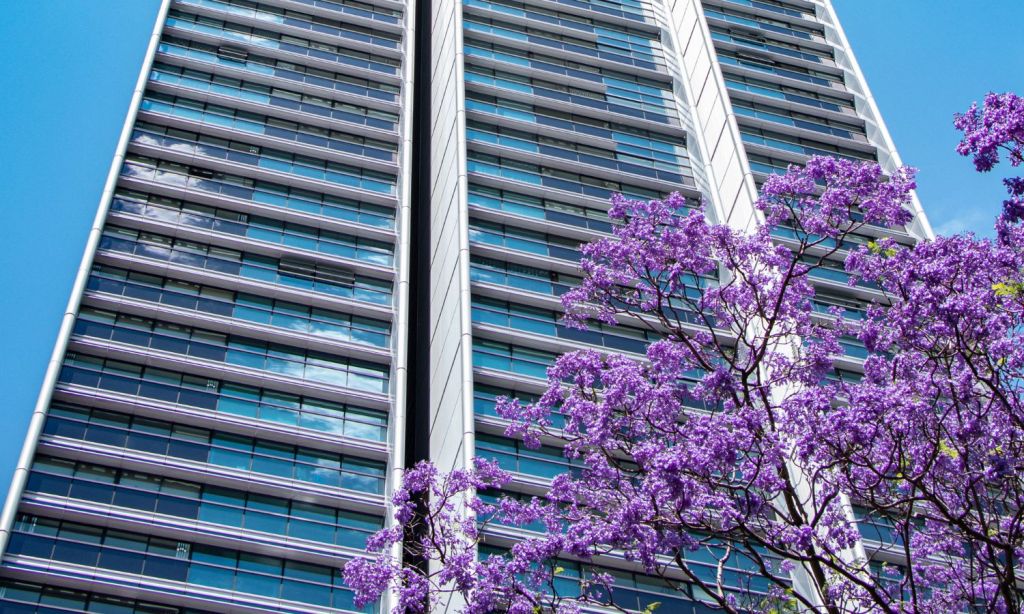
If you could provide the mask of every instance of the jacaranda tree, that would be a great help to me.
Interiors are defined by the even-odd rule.
[[[614,577],[599,562],[617,558],[662,581],[663,602],[678,604],[674,592],[726,612],[1021,612],[1024,550],[1024,333],[1023,181],[1013,179],[996,241],[960,235],[905,245],[889,239],[866,240],[877,227],[894,228],[909,224],[914,172],[905,168],[886,177],[877,164],[818,157],[764,183],[757,205],[763,221],[752,234],[710,222],[702,210],[688,210],[679,195],[653,202],[613,201],[614,235],[583,247],[581,285],[562,296],[568,325],[584,328],[592,321],[644,326],[660,335],[642,358],[583,349],[561,356],[549,370],[547,391],[533,403],[501,399],[497,412],[510,423],[507,432],[533,446],[560,440],[574,469],[553,479],[546,496],[484,502],[476,493],[504,485],[512,477],[490,462],[444,475],[425,462],[409,470],[394,498],[397,523],[369,540],[376,558],[351,561],[344,574],[363,604],[391,589],[400,597],[395,610],[421,612],[455,593],[464,612],[576,612],[588,606],[655,609],[659,603],[617,603]],[[965,135],[960,151],[988,171],[1003,150],[1019,165],[1024,138],[1024,103],[1013,95],[993,96],[955,120]],[[815,296],[814,278],[834,275],[838,259],[852,285],[873,289],[877,298],[867,308],[832,306]],[[482,527],[489,523],[522,527],[523,538],[505,552],[478,555]],[[570,560],[590,564],[591,570],[566,583],[563,565]],[[884,553],[868,553],[859,527],[871,527]],[[861,361],[863,375],[836,368],[843,356]],[[405,557],[395,558],[393,545],[402,542]]]

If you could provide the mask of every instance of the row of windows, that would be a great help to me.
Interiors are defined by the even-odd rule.
[[[572,342],[588,344],[641,354],[645,352],[648,344],[661,338],[656,334],[647,330],[625,326],[612,326],[602,323],[590,323],[590,330],[581,330],[567,327],[559,323],[561,316],[559,312],[484,297],[474,296],[472,300],[472,320],[479,323],[493,325],[519,331],[544,335]]]
[[[475,172],[487,175],[583,195],[605,201],[609,200],[614,194],[619,193],[630,198],[641,200],[658,199],[664,197],[663,193],[645,188],[591,175],[580,174],[500,156],[471,151],[468,153],[467,170],[471,173]],[[688,177],[684,184],[693,186],[693,179]]]
[[[605,574],[613,580],[610,594],[597,587],[589,587],[594,599],[600,602],[613,603],[616,609],[631,611],[650,611],[660,604],[666,611],[675,614],[711,614],[721,609],[705,604],[714,602],[712,597],[697,586],[684,580],[670,582],[658,577],[574,561],[555,559],[550,562],[554,575],[551,588],[562,597],[575,597],[581,595],[581,583],[597,574]],[[704,546],[683,554],[689,568],[713,587],[720,577],[729,592],[734,594],[739,611],[753,611],[763,603],[763,595],[776,586],[760,569],[757,563],[737,551],[728,552],[721,546]],[[480,548],[479,557],[484,558],[493,555],[505,555],[505,550],[485,545]],[[775,570],[776,578],[788,584],[788,575]],[[771,561],[776,558],[767,552],[762,552],[761,557]],[[727,561],[719,571],[719,560]]]
[[[165,35],[158,47],[159,53],[222,66],[275,78],[280,78],[383,101],[398,103],[400,88],[395,85],[306,66],[265,56],[255,56],[244,53],[245,60],[238,56],[239,50]]]
[[[613,326],[601,323],[591,323],[590,330],[583,331],[567,327],[559,323],[561,316],[560,312],[481,297],[473,297],[473,321],[557,338],[641,354],[645,352],[648,344],[658,340],[660,336],[652,331],[626,326]],[[691,306],[680,304],[673,309],[669,317],[694,322],[702,322]]]
[[[655,49],[661,47],[657,34],[618,26],[607,22],[583,17],[574,13],[568,13],[530,5],[516,0],[469,0],[463,6],[481,8],[506,15],[528,19],[532,22],[546,23],[558,27],[573,29],[590,34],[596,34],[596,41],[600,44],[627,49],[638,49],[652,55]]]
[[[511,491],[504,491],[496,489],[477,490],[477,497],[486,504],[492,506],[496,511],[477,515],[477,519],[480,527],[486,530],[484,523],[509,527],[515,527],[519,529],[539,533],[546,533],[548,527],[543,520],[538,520],[525,524],[513,524],[499,514],[500,504],[500,499],[510,499],[522,502],[529,502],[533,497],[522,493]],[[562,520],[561,527],[568,527],[567,523]]]
[[[538,45],[564,52],[569,52],[654,71],[665,65],[660,45],[640,44],[615,41],[611,44],[593,41],[530,27],[471,15],[466,15],[463,23],[466,31],[492,35],[506,40],[515,41],[530,45]]]
[[[686,164],[685,136],[679,137],[665,135],[648,130],[589,116],[537,106],[509,99],[469,91],[467,95],[467,108],[541,125],[584,134],[614,141],[616,149],[622,152],[673,163],[677,166]]]
[[[557,138],[471,120],[467,120],[466,141],[483,143],[516,149],[528,153],[556,157],[576,163],[601,167],[613,172],[634,174],[670,183],[680,183],[684,181],[680,168],[688,169],[688,163],[680,157],[667,155],[673,161],[664,161],[652,158],[643,158],[624,151],[619,147],[611,150]],[[647,151],[648,155],[654,156],[654,152]]]
[[[751,169],[756,173],[769,174],[785,174],[793,163],[789,161],[753,153],[748,152],[747,155]]]
[[[388,18],[392,16],[397,18],[403,15],[401,11],[393,9],[389,9],[358,0],[292,0],[313,7],[323,8],[365,18],[381,19],[390,23],[398,23],[397,21],[393,22]],[[373,13],[372,18],[367,14]]]
[[[760,119],[775,123],[813,131],[843,138],[865,142],[867,141],[864,128],[860,126],[823,118],[790,110],[742,100],[733,100],[732,107],[734,112],[738,115]]]
[[[485,339],[474,338],[472,351],[474,367],[494,370],[543,380],[547,380],[547,370],[558,358],[557,354],[523,346]],[[679,381],[680,386],[692,386],[703,376],[703,372],[697,369],[686,371]],[[699,408],[705,407],[701,402],[688,396],[688,406]]]
[[[52,560],[94,568],[144,576],[158,580],[177,582],[344,610],[355,611],[352,594],[345,586],[339,569],[229,550],[223,548],[177,541],[23,514],[18,517],[8,550],[11,554]]]
[[[540,397],[536,394],[523,392],[501,387],[475,383],[473,388],[474,394],[474,413],[478,415],[496,417],[498,416],[496,409],[497,399],[501,397],[516,398],[523,406],[536,402]]]
[[[110,204],[113,211],[145,217],[156,221],[195,228],[199,228],[307,251],[384,266],[391,266],[394,262],[394,247],[389,243],[275,219],[241,213],[230,210],[147,194],[147,200],[138,200],[133,194],[130,198],[123,192]]]
[[[156,303],[175,308],[203,312],[262,324],[325,338],[386,348],[390,341],[390,326],[388,322],[271,298],[106,266],[95,266],[87,283],[88,290]]]
[[[851,358],[859,360],[866,360],[870,354],[863,342],[858,339],[852,337],[844,336],[839,339],[839,343],[843,351],[844,358]]]
[[[866,312],[867,304],[862,301],[816,288],[812,301],[812,308],[819,313],[828,313],[831,308],[839,308],[841,312],[842,317],[854,320],[860,320],[866,317]]]
[[[153,475],[92,464],[43,456],[36,459],[26,485],[26,491],[135,510],[139,512],[159,514],[296,539],[308,540],[362,550],[370,534],[382,528],[384,518],[320,505]]]
[[[580,259],[579,240],[569,239],[563,237],[482,220],[471,220],[468,231],[470,242],[492,245],[512,250],[524,252],[576,262]]]
[[[769,58],[753,58],[725,49],[717,49],[716,54],[719,62],[726,65],[732,65],[801,81],[825,87],[845,90],[842,77],[826,72],[813,70],[803,67],[777,62]]]
[[[475,455],[496,461],[501,468],[507,471],[543,478],[550,479],[565,473],[577,473],[582,465],[582,461],[571,460],[566,457],[562,449],[549,446],[541,446],[537,448],[529,448],[520,440],[478,433],[476,437]]]
[[[803,19],[812,19],[814,15],[803,10],[794,9],[791,5],[775,0],[723,0],[731,3],[774,12],[780,14]]]
[[[248,81],[215,75],[201,71],[155,62],[149,80],[162,84],[176,86],[289,110],[392,132],[396,132],[399,118],[397,114],[341,101],[338,101]]]
[[[841,382],[848,384],[855,384],[861,381],[863,377],[862,373],[840,368],[835,368],[826,375],[822,383],[831,383],[833,384]]]
[[[786,85],[738,75],[726,74],[724,78],[726,86],[731,90],[748,92],[777,99],[801,104],[835,112],[854,114],[854,106],[852,102],[842,98],[823,95],[804,89],[791,87]]]
[[[657,35],[610,24],[606,20],[583,16],[578,13],[568,12],[532,5],[516,0],[470,0],[465,6],[476,6],[518,17],[524,17],[534,21],[543,21],[543,23],[593,34],[606,33],[619,33],[624,40],[629,40],[633,39],[641,41],[651,39],[656,39]]]
[[[701,543],[699,547],[679,553],[688,567],[701,580],[713,586],[720,581],[728,592],[762,595],[775,586],[756,561],[746,554],[734,548],[726,549],[719,540],[700,534],[692,534]],[[683,581],[677,581],[673,587],[660,578],[622,570],[594,566],[579,562],[570,562],[568,567],[561,566],[565,561],[559,560],[555,583],[568,579],[588,577],[595,572],[609,573],[613,582],[613,594],[616,604],[630,610],[643,608],[635,608],[636,602],[628,599],[623,604],[618,597],[632,593],[636,590],[672,596],[680,600],[700,599],[710,601],[710,597],[696,587],[689,591]],[[759,556],[767,564],[770,575],[788,585],[789,574],[781,570],[781,559],[776,555],[757,545],[753,545]],[[694,606],[699,614],[708,614],[721,610]],[[741,606],[740,612],[754,612]],[[495,550],[484,545],[487,553]],[[562,594],[578,595],[577,591]]]
[[[815,242],[820,246],[826,248],[835,248],[845,250],[855,250],[861,246],[865,246],[876,238],[862,233],[849,232],[843,240],[839,240],[807,232],[798,233],[793,226],[792,220],[785,220],[777,226],[772,228],[772,235],[778,237],[795,239],[806,237],[810,241]]]
[[[84,308],[79,314],[74,329],[74,334],[106,341],[110,341],[263,371],[285,375],[303,380],[374,393],[387,393],[390,372],[387,366],[316,351],[303,349],[125,314],[89,308]]]
[[[808,156],[819,155],[838,157],[857,161],[864,160],[876,161],[875,155],[868,153],[808,139],[763,130],[746,126],[740,126],[741,139],[745,142]]]
[[[345,437],[378,442],[387,441],[387,414],[380,411],[220,380],[72,352],[65,357],[59,378],[61,384],[94,388],[145,399],[197,408]]]
[[[400,60],[383,55],[364,52],[335,45],[288,35],[261,28],[251,27],[208,17],[171,9],[165,22],[165,28],[176,28],[251,45],[294,53],[303,56],[390,75],[399,75]]]
[[[600,93],[576,87],[470,64],[466,68],[465,76],[466,82],[526,94],[532,96],[569,103],[578,107],[584,107],[606,112],[642,118],[648,121],[666,124],[676,115],[670,102],[661,96],[634,92],[630,90],[614,87],[603,87]],[[475,43],[468,43],[464,48],[467,55],[503,59],[499,54],[490,50],[477,48]]]
[[[292,0],[299,3],[320,8],[324,8],[360,17],[379,19],[391,24],[398,24],[398,20],[391,21],[390,16],[401,17],[401,11],[393,8],[387,8],[358,0]]]
[[[577,283],[579,278],[534,267],[503,262],[474,255],[471,260],[470,277],[473,281],[482,281],[547,295],[561,296],[572,283]],[[700,290],[718,285],[718,271],[711,271],[702,276],[686,275],[681,281],[686,284],[684,291],[687,297],[693,301],[698,301],[701,295]],[[672,298],[670,304],[668,314],[670,318],[680,318],[685,317],[692,322],[698,321],[692,312],[693,306],[687,302]],[[614,330],[621,330],[622,326],[616,326]]]
[[[892,544],[902,546],[904,542],[902,534],[896,530],[896,524],[892,518],[884,517],[876,511],[854,504],[853,511],[859,531],[864,538],[884,544]]]
[[[547,380],[547,369],[554,363],[558,356],[550,352],[484,339],[474,338],[472,351],[473,357],[473,363],[475,367],[497,370],[539,379]]]
[[[132,134],[131,143],[166,149],[195,156],[227,160],[236,163],[299,176],[353,188],[392,195],[396,192],[397,179],[394,175],[278,150],[179,129],[138,121]]]
[[[334,488],[346,489],[376,495],[383,495],[386,466],[381,462],[270,441],[102,410],[62,405],[50,407],[43,431],[46,436],[59,437],[196,463],[203,463],[239,471],[261,474]]]
[[[221,172],[194,166],[132,154],[128,154],[121,175],[146,180],[191,191],[200,191],[284,209],[382,228],[394,229],[394,208],[365,203],[345,198]],[[119,190],[117,194],[128,194],[140,202],[155,198],[147,193]]]
[[[391,284],[387,281],[353,274],[347,270],[300,260],[273,258],[120,227],[107,225],[100,240],[99,249],[113,251],[250,279],[381,305],[388,305],[391,301]]]
[[[576,78],[619,89],[626,95],[631,92],[635,98],[640,94],[646,94],[664,99],[666,106],[672,102],[671,84],[645,77],[620,72],[591,64],[581,63],[566,58],[552,56],[489,42],[476,40],[468,40],[465,45],[467,54],[474,54],[526,67]]]
[[[551,296],[560,296],[583,281],[579,277],[519,264],[506,262],[471,254],[470,278],[472,282],[483,282]]]
[[[728,29],[711,26],[710,31],[713,40],[731,43],[741,47],[753,48],[827,66],[836,66],[831,53],[819,51],[810,52],[804,51],[805,47],[776,40],[769,41],[752,38],[747,34],[734,32]]]
[[[510,286],[525,290],[560,296],[576,278],[532,267],[512,264],[475,256],[471,261],[471,280]],[[685,293],[690,300],[695,301],[700,299],[702,288],[717,285],[717,270],[700,277],[689,275],[682,280],[686,285]],[[688,302],[675,298],[670,298],[666,309],[669,319],[684,319],[690,322],[702,322],[694,311],[694,306]],[[608,329],[621,336],[634,336],[650,341],[654,339],[648,334],[630,333],[628,327],[619,326]],[[557,313],[544,311],[547,315],[541,319],[553,321],[557,320]],[[594,344],[601,345],[609,342],[594,339]],[[578,331],[564,333],[570,336],[578,333]]]
[[[817,257],[805,256],[803,259],[803,263],[809,266],[817,266],[807,274],[814,279],[830,281],[838,283],[846,286],[850,286],[850,274],[846,272],[844,263],[841,261],[837,261],[829,259],[819,262]],[[862,280],[857,283],[857,287],[876,288],[879,287],[873,282]]]
[[[0,580],[0,610],[8,614],[47,614],[70,613],[125,614],[208,614],[203,611],[164,605],[129,598],[117,597],[59,587],[5,580]]]
[[[654,13],[648,2],[641,0],[554,0],[559,4],[565,5],[636,21],[649,22],[654,22]]]
[[[171,115],[209,124],[218,125],[254,134],[271,136],[275,138],[389,162],[395,161],[398,148],[396,144],[307,124],[302,124],[233,108],[156,92],[148,92],[142,103],[142,110]]]
[[[326,34],[360,46],[369,45],[398,50],[402,37],[397,34],[356,25],[343,21],[259,3],[248,0],[180,0],[182,4],[202,7],[235,16],[258,20],[262,22],[295,28],[313,33]],[[392,15],[393,23],[398,23]]]
[[[703,9],[705,16],[766,31],[785,35],[810,41],[825,43],[824,33],[819,29],[793,24],[788,22],[726,8],[706,6]]]
[[[474,413],[480,416],[499,417],[496,408],[498,397],[516,398],[523,406],[539,400],[539,395],[506,388],[476,383],[474,387]],[[684,394],[682,400],[683,404],[687,407],[698,410],[711,411],[711,404],[695,398],[689,394]],[[546,417],[553,428],[563,428],[565,423],[565,415],[556,409]],[[689,372],[680,380],[681,384],[690,387],[694,386],[703,373],[695,370]]]
[[[541,197],[527,195],[504,189],[469,183],[469,203],[497,210],[504,210],[528,217],[536,217],[573,225],[587,227],[597,224],[594,228],[610,233],[612,225],[607,212],[603,210],[565,203]],[[676,211],[682,216],[701,206],[699,200],[692,197],[682,199],[684,204]],[[503,202],[499,203],[486,202],[491,200]],[[526,209],[537,210],[532,212],[526,212]],[[585,223],[578,218],[586,218]]]
[[[560,202],[540,197],[536,197],[482,185],[471,183],[468,189],[468,204],[510,214],[580,227],[604,233],[611,233],[612,224],[605,211]]]
[[[476,383],[474,387],[474,415],[499,418],[496,408],[498,397],[506,397],[517,399],[523,406],[539,401],[539,395],[500,387]],[[554,428],[564,428],[565,422],[565,415],[555,409],[545,418],[550,422],[550,426]]]

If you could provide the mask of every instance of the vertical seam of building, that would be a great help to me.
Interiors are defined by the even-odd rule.
[[[0,520],[0,558],[5,554],[19,505],[52,399],[57,379],[84,293],[126,152],[170,6],[172,0],[162,0],[160,5],[141,68],[132,95],[128,110],[99,202],[98,209],[90,230],[84,251],[67,306],[63,315],[56,342],[45,372],[44,379],[30,421],[28,431],[15,470]]]
[[[462,0],[455,0],[453,28],[456,100],[457,186],[459,233],[457,269],[459,287],[461,351],[459,355],[462,363],[462,387],[461,404],[462,426],[461,444],[463,448],[462,460],[464,468],[472,469],[474,465],[475,449],[474,373],[473,354],[472,295],[470,270],[471,254],[469,234],[468,183],[468,147],[466,127],[466,93],[465,89],[463,4]]]
[[[409,282],[409,325],[406,333],[409,347],[408,381],[413,391],[406,396],[406,433],[405,466],[409,467],[429,457],[430,357],[430,287],[431,229],[430,224],[431,168],[430,143],[431,109],[430,77],[432,60],[430,35],[432,12],[429,0],[415,2],[414,25],[415,47],[412,107],[412,153],[408,172],[412,174],[411,187],[410,254],[412,258]]]
[[[417,159],[417,102],[419,80],[417,59],[419,55],[420,9],[426,2],[414,0],[407,0],[404,15],[405,23],[403,45],[401,99],[403,110],[401,122],[401,153],[399,172],[401,177],[397,240],[399,251],[396,291],[396,314],[394,328],[395,347],[392,410],[389,422],[392,446],[389,451],[390,475],[387,491],[390,497],[400,486],[405,472],[407,459],[416,460],[409,450],[409,428],[416,405],[409,383],[414,381],[415,341],[412,336],[416,305],[414,294],[417,288],[413,262],[418,261],[413,252],[418,246],[415,240],[415,201],[417,197],[417,179],[421,173],[414,172]],[[385,523],[394,527],[395,519],[389,501],[385,501],[387,512]],[[400,560],[403,553],[403,544],[399,543],[392,548],[392,556]],[[393,589],[385,598],[392,603],[398,603],[398,594]],[[384,604],[389,610],[391,604]]]
[[[410,176],[408,246],[410,260],[408,270],[408,325],[400,334],[405,335],[407,351],[404,420],[405,437],[403,455],[404,469],[429,458],[430,393],[430,337],[431,177],[430,143],[431,109],[430,81],[432,60],[430,39],[432,12],[431,0],[410,0],[414,7],[411,13],[413,61],[410,69],[412,94],[405,100],[413,106],[405,111],[411,115],[411,145],[408,166],[404,171]],[[391,554],[406,564],[422,568],[425,562],[411,557],[401,544]],[[391,586],[390,599],[397,604],[397,586]],[[413,531],[406,531],[405,539],[414,539],[419,536]],[[405,471],[396,471],[394,479],[398,480]]]
[[[715,88],[725,112],[725,125],[722,131],[728,131],[735,146],[735,152],[742,176],[741,189],[749,201],[743,204],[749,209],[738,213],[748,216],[738,224],[735,219],[737,203],[741,197],[741,193],[727,195],[721,194],[722,186],[716,183],[712,188],[721,203],[721,216],[717,221],[748,232],[752,230],[751,224],[762,220],[761,213],[753,206],[758,196],[757,188],[731,99],[728,93],[714,43],[707,21],[702,0],[696,0],[692,5],[696,12],[696,28],[701,39],[701,43],[709,54],[709,68],[708,83],[704,87],[710,86]],[[698,106],[695,100],[693,107],[695,115],[694,122],[702,131],[706,129],[704,118],[699,117]],[[708,165],[713,169],[712,159],[717,151],[717,144],[715,151],[708,150]],[[716,176],[715,181],[724,181],[729,172],[725,172],[720,176]]]

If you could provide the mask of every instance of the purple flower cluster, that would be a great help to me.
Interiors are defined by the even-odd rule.
[[[395,595],[394,611],[416,613],[430,611],[444,591],[466,592],[472,589],[483,590],[475,548],[479,533],[476,517],[493,512],[493,507],[485,504],[474,495],[477,489],[501,487],[510,479],[495,463],[478,458],[473,470],[456,470],[443,475],[431,463],[421,462],[404,473],[402,484],[391,497],[395,523],[377,532],[368,539],[366,550],[376,558],[356,558],[347,563],[344,570],[345,582],[354,590],[356,607],[362,607],[377,600],[391,588]],[[421,572],[421,568],[405,565],[402,557],[395,557],[395,546],[404,547],[404,556],[418,559],[429,572]]]
[[[408,471],[392,499],[396,523],[369,539],[370,557],[349,562],[344,575],[363,605],[392,590],[395,612],[425,612],[452,598],[461,612],[575,613],[592,606],[615,607],[614,579],[598,562],[611,558],[663,583],[665,594],[692,594],[724,611],[890,612],[1022,611],[1019,573],[1024,549],[1024,236],[1008,206],[999,242],[954,235],[907,247],[887,238],[864,243],[863,235],[910,223],[914,171],[903,168],[887,176],[877,164],[817,157],[765,182],[757,204],[764,221],[750,234],[713,222],[676,193],[662,201],[613,200],[614,235],[583,247],[582,283],[562,297],[567,325],[585,328],[596,322],[646,327],[659,336],[640,357],[584,349],[560,356],[548,372],[548,388],[534,404],[501,398],[496,409],[511,435],[533,448],[554,437],[575,468],[552,479],[545,495],[486,503],[476,491],[504,486],[512,477],[490,462],[444,474],[425,462]],[[1007,148],[1013,164],[1020,163],[1022,105],[1018,98],[1005,94],[956,119],[966,138],[960,149],[986,171]],[[840,308],[821,309],[811,279],[819,268],[844,261],[850,284],[873,291],[876,300],[854,318]],[[478,546],[491,525],[520,528],[522,537],[504,553],[479,557]],[[835,370],[851,341],[863,345],[862,376],[850,379]],[[866,536],[892,560],[880,570],[865,558]],[[594,567],[568,581],[562,565],[567,559]],[[1024,181],[1007,182],[1020,207]]]
[[[1024,99],[1013,93],[996,94],[991,92],[985,97],[981,109],[975,102],[965,113],[955,115],[954,126],[964,134],[956,149],[962,156],[971,156],[977,170],[983,172],[991,171],[1000,160],[1000,152],[1005,153],[1013,167],[1020,166],[1024,160]],[[1011,226],[1024,219],[1024,178],[1009,178],[1003,181],[1011,197],[1004,202],[1004,212],[996,226],[1001,238],[1012,232]]]
[[[1000,161],[1000,150],[1006,152],[1012,166],[1019,166],[1024,160],[1024,99],[1013,93],[996,94],[990,92],[985,98],[980,109],[976,102],[964,113],[955,115],[954,126],[965,134],[957,147],[958,154],[971,157],[978,172],[988,172]]]

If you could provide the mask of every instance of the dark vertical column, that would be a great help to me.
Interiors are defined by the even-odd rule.
[[[407,409],[406,465],[410,466],[428,458],[429,449],[430,353],[430,280],[431,238],[430,220],[431,166],[430,135],[432,122],[430,86],[432,70],[431,42],[432,10],[431,0],[418,0],[416,4],[415,25],[416,38],[415,51],[412,171],[411,235],[410,260],[410,318],[407,332],[409,353]]]
[[[405,459],[407,468],[429,457],[430,395],[430,271],[431,249],[430,215],[431,171],[430,155],[431,109],[430,82],[432,72],[431,41],[432,8],[430,0],[418,0],[414,18],[416,38],[413,103],[412,150],[410,264],[409,293],[409,319],[407,331],[408,362]],[[416,553],[406,549],[404,553],[404,564],[415,566],[425,573],[427,569],[426,561]],[[404,538],[408,544],[420,540],[422,529],[406,529]],[[418,514],[426,513],[425,502],[421,501]]]

